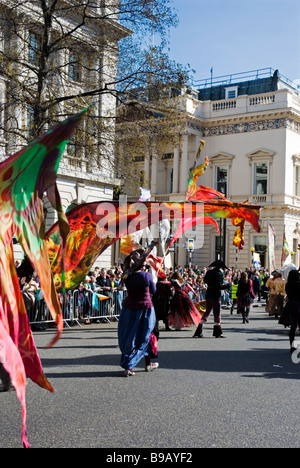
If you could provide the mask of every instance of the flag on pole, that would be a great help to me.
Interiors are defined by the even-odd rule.
[[[284,231],[283,240],[282,253],[281,262],[281,266],[283,266],[290,252],[289,246],[287,241],[285,232]]]
[[[274,271],[276,269],[275,256],[275,246],[276,234],[274,229],[271,223],[269,221],[268,224],[268,245],[269,261],[269,265],[270,271]]]

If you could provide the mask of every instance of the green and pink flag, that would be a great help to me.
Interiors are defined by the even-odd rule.
[[[57,325],[57,334],[49,346],[53,345],[59,338],[63,327],[62,313],[53,280],[45,237],[44,215],[42,198],[45,193],[58,216],[59,233],[63,250],[69,230],[68,222],[63,211],[56,183],[57,172],[61,156],[70,137],[85,113],[86,109],[48,131],[15,154],[3,161],[0,165],[0,360],[10,376],[22,405],[23,424],[22,439],[24,447],[29,447],[26,429],[26,411],[25,400],[26,376],[30,377],[32,381],[51,392],[54,391],[44,374],[41,363],[33,338],[19,284],[15,266],[13,251],[13,236],[15,236],[32,264],[39,278],[44,297],[53,318]],[[61,270],[63,275],[64,267],[62,263]]]

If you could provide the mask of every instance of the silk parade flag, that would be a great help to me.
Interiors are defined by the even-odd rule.
[[[269,262],[269,266],[270,272],[274,271],[276,269],[275,254],[275,248],[276,234],[274,229],[271,223],[269,221],[268,224],[268,246]]]
[[[57,325],[57,334],[50,345],[57,341],[62,331],[63,326],[62,315],[58,298],[53,282],[45,236],[43,203],[42,199],[45,193],[52,206],[58,214],[58,232],[60,240],[64,246],[67,236],[69,227],[63,211],[56,183],[56,175],[62,153],[71,135],[81,120],[83,112],[71,117],[61,124],[45,133],[15,154],[3,161],[0,165],[0,324],[0,359],[4,367],[9,374],[21,402],[23,419],[22,442],[25,447],[29,447],[26,429],[26,417],[25,396],[26,376],[40,386],[52,392],[54,391],[44,374],[28,321],[26,310],[21,292],[14,262],[13,247],[13,235],[18,240],[38,276],[44,294],[44,298]],[[63,256],[61,269],[63,277]]]
[[[182,233],[188,225],[205,224],[210,224],[215,226],[217,232],[220,232],[215,218],[231,218],[233,226],[237,226],[234,236],[233,244],[240,250],[244,248],[244,234],[245,222],[247,221],[254,227],[257,232],[260,232],[259,218],[260,214],[260,206],[256,205],[248,205],[248,202],[244,203],[234,203],[227,200],[223,193],[219,192],[214,189],[202,185],[198,187],[197,183],[200,176],[204,174],[209,164],[209,160],[207,157],[204,164],[197,165],[197,161],[205,144],[204,140],[200,140],[200,145],[194,165],[190,170],[186,198],[187,201],[194,201],[203,202],[204,209],[203,211],[204,217],[199,217],[193,220],[182,220],[177,229],[173,237],[172,244],[180,237]]]
[[[290,250],[289,245],[287,241],[285,232],[284,231],[283,240],[282,253],[281,262],[281,266],[283,266],[290,252]]]

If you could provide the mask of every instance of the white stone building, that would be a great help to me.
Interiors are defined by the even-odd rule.
[[[209,158],[210,164],[205,173],[200,179],[201,185],[212,187],[225,193],[228,199],[235,202],[246,202],[262,205],[261,216],[261,232],[257,233],[250,224],[246,223],[244,251],[237,252],[232,243],[235,229],[230,220],[221,226],[222,236],[219,236],[213,227],[205,226],[205,241],[203,247],[193,253],[193,262],[203,268],[220,256],[230,266],[243,268],[251,266],[253,249],[260,254],[262,266],[268,267],[268,245],[267,232],[268,220],[276,231],[275,251],[277,268],[281,268],[281,257],[284,231],[290,248],[295,253],[286,260],[293,260],[299,266],[300,221],[300,91],[297,86],[279,75],[278,71],[263,69],[253,73],[232,75],[218,80],[205,80],[192,89],[181,91],[180,105],[186,116],[185,130],[178,134],[179,144],[175,147],[166,145],[164,158],[158,158],[154,153],[146,155],[138,166],[149,183],[153,200],[184,200],[187,186],[189,168],[193,166],[200,139],[206,140],[201,156],[203,162],[205,157]],[[177,264],[187,264],[188,257],[186,249],[181,247],[177,254]]]

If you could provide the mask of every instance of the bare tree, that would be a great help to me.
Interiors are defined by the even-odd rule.
[[[125,106],[133,107],[133,100],[128,98],[128,91],[137,87],[150,87],[157,90],[160,86],[188,79],[185,69],[169,60],[165,51],[169,29],[176,25],[177,18],[171,6],[173,0],[0,0],[1,27],[0,48],[1,109],[0,120],[1,151],[7,155],[64,117],[95,101],[95,105],[83,128],[79,129],[70,146],[71,155],[78,158],[85,158],[91,166],[108,168],[114,161],[114,139],[116,99]],[[169,106],[165,106],[164,115],[170,110]],[[129,113],[124,112],[123,121]],[[140,110],[140,102],[135,102]]]

